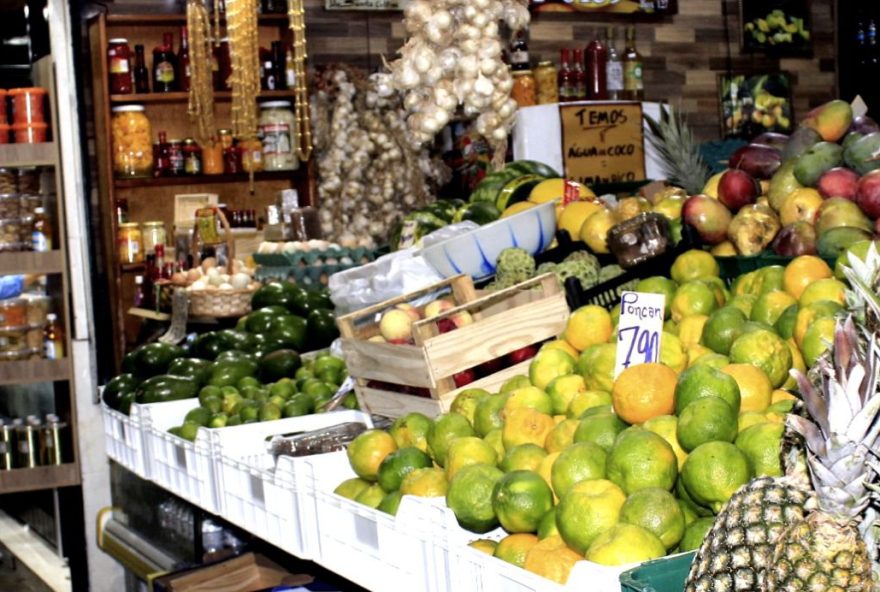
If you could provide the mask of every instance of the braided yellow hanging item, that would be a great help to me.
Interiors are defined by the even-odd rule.
[[[232,96],[231,101],[231,125],[233,136],[238,139],[252,139],[256,137],[258,120],[256,99],[261,90],[259,75],[260,67],[257,28],[257,0],[226,0],[226,17],[230,51]]]
[[[307,57],[306,46],[304,11],[302,0],[288,0],[288,9],[289,27],[293,34],[293,57],[295,77],[294,89],[295,109],[295,118],[298,130],[296,135],[298,140],[296,148],[298,158],[303,162],[309,161],[312,150],[312,133],[310,119],[310,112],[305,63]]]
[[[202,0],[188,0],[186,9],[187,27],[189,34],[191,59],[190,63],[191,77],[188,106],[188,114],[200,143],[208,144],[215,129],[212,66],[212,52],[210,36],[210,18],[206,7]]]

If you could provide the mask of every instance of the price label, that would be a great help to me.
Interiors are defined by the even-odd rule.
[[[621,308],[619,321],[615,370],[615,378],[626,368],[643,363],[659,362],[661,341],[664,319],[665,295],[625,291],[621,297]]]
[[[416,243],[415,234],[418,224],[417,220],[406,220],[403,224],[398,245],[398,249],[404,249],[412,247]]]

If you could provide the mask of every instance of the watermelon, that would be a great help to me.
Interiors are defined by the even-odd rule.
[[[453,218],[453,222],[460,222],[465,220],[469,220],[481,225],[490,223],[498,219],[501,215],[493,203],[484,201],[480,201],[466,205],[457,210]]]
[[[505,168],[505,170],[510,169],[516,170],[519,174],[533,174],[540,175],[544,177],[560,177],[561,175],[551,167],[543,163],[532,160],[520,160],[509,163]]]
[[[499,212],[504,212],[506,208],[516,203],[527,200],[533,188],[539,183],[544,180],[544,177],[537,174],[521,175],[506,183],[498,194],[495,204]]]
[[[507,182],[516,177],[521,175],[522,173],[506,168],[487,175],[479,182],[471,194],[469,201],[472,203],[483,201],[495,203],[497,197],[499,192]]]

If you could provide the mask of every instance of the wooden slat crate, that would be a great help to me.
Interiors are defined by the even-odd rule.
[[[458,392],[467,388],[497,389],[507,378],[528,372],[528,361],[516,364],[457,389],[453,378],[455,374],[494,360],[521,348],[558,336],[563,331],[569,315],[564,292],[553,274],[546,274],[501,291],[478,296],[469,276],[457,276],[419,290],[338,318],[344,353],[349,374],[356,379],[356,389],[361,405],[372,413],[394,418],[415,410],[433,417],[448,409]],[[454,307],[436,316],[414,322],[412,326],[413,345],[369,342],[369,338],[379,334],[379,320],[382,313],[401,303],[410,303],[424,296],[445,290],[450,291]],[[430,398],[369,387],[370,381],[424,388],[430,392]],[[467,312],[474,318],[472,323],[441,334],[438,328],[438,320],[452,317],[461,312]]]

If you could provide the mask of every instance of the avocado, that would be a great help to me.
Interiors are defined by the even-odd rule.
[[[246,352],[236,349],[231,350],[225,351],[219,354],[216,359],[216,362],[226,361],[249,360],[253,361],[255,359],[251,353]]]
[[[185,417],[184,421],[197,423],[201,426],[207,426],[213,414],[209,409],[202,407],[196,407],[188,412]]]
[[[254,294],[252,298],[251,305],[253,310],[257,310],[270,306],[280,306],[290,310],[296,285],[285,281],[283,282],[271,282],[260,287]]]
[[[208,360],[214,360],[223,352],[230,350],[250,351],[255,347],[256,343],[252,334],[247,332],[228,329],[215,331],[202,334],[195,341],[193,345],[193,351],[196,357]]]
[[[106,405],[112,409],[121,411],[120,403],[123,395],[135,392],[140,382],[133,374],[125,373],[117,376],[108,381],[102,392],[102,399]]]
[[[193,378],[200,386],[204,386],[209,379],[213,363],[207,360],[196,358],[176,358],[168,367],[167,373],[176,376],[185,376]]]
[[[307,347],[309,351],[313,351],[329,347],[334,340],[339,337],[339,331],[337,327],[335,317],[330,310],[322,309],[315,309],[310,312],[307,318]]]
[[[296,351],[289,349],[282,349],[269,353],[260,358],[258,363],[259,367],[260,377],[264,383],[273,382],[285,378],[292,378],[297,370],[301,367],[302,363],[299,355]]]
[[[160,342],[156,342],[143,345],[130,352],[124,357],[122,365],[124,372],[129,373],[142,380],[166,373],[169,366],[172,361],[182,356],[184,352],[179,346]]]
[[[307,322],[304,318],[294,315],[285,315],[287,316],[278,317],[275,324],[270,331],[268,335],[269,339],[287,348],[293,349],[297,351],[303,351],[306,344],[307,330]]]
[[[245,376],[254,376],[258,369],[257,363],[248,359],[241,359],[237,360],[224,360],[215,363],[209,380],[209,384],[221,387],[235,385]]]
[[[136,396],[136,402],[143,404],[164,402],[196,397],[199,391],[199,385],[195,380],[189,377],[166,375],[158,375],[150,378],[139,385]]]
[[[268,332],[271,328],[276,318],[288,314],[287,309],[282,309],[281,313],[275,312],[279,307],[271,306],[253,312],[248,315],[248,319],[246,325],[247,331],[260,334]]]

